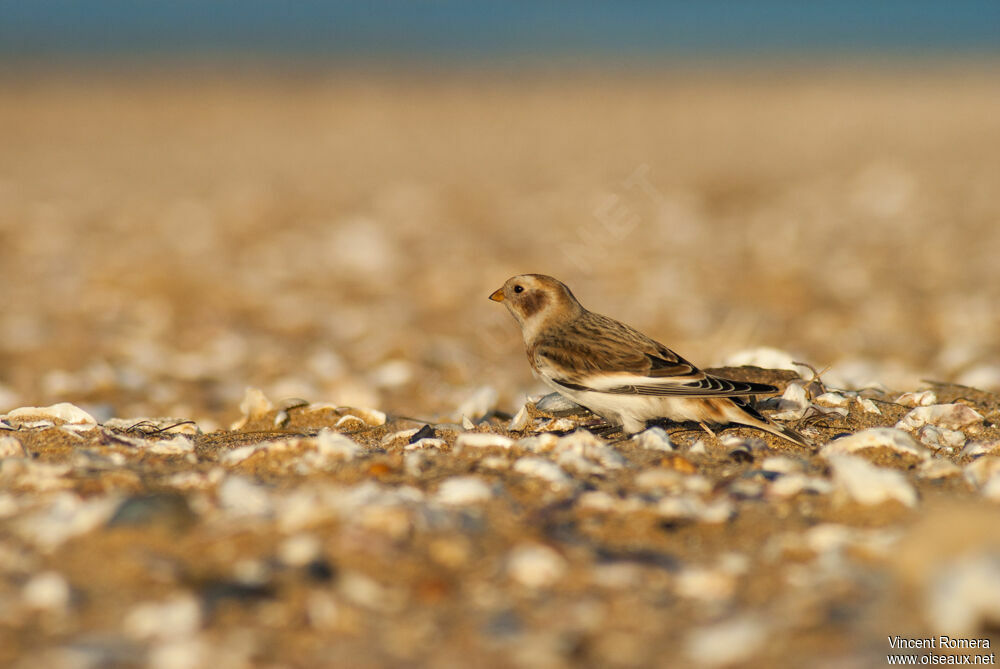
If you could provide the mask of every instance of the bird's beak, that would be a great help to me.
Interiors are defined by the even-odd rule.
[[[503,289],[501,288],[493,292],[488,298],[494,301],[499,302],[504,301]]]

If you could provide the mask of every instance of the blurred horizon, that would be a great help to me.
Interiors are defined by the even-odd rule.
[[[776,59],[807,62],[831,58],[894,60],[1000,56],[1000,3],[981,0],[940,3],[929,0],[874,3],[852,0],[835,3],[799,3],[786,0],[762,0],[752,3],[631,2],[626,5],[586,2],[568,6],[552,2],[485,3],[442,0],[431,3],[380,2],[373,5],[313,0],[288,5],[271,2],[193,1],[138,3],[110,0],[79,3],[63,0],[40,3],[0,2],[0,63],[9,66],[108,65],[126,57],[131,65],[242,62],[350,66],[599,66],[667,65],[706,61],[733,62]]]

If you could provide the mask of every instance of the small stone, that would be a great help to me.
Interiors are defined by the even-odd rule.
[[[515,581],[528,588],[537,589],[550,587],[563,577],[567,569],[566,561],[560,554],[550,547],[538,544],[520,546],[512,550],[507,556],[507,572]]]
[[[190,593],[175,595],[163,602],[148,602],[137,605],[127,613],[123,622],[123,629],[132,637],[143,640],[173,640],[195,636],[202,625],[202,610],[199,601]]]
[[[1000,623],[1000,553],[983,552],[960,558],[941,567],[928,585],[925,614],[936,633],[968,637],[980,636],[983,630]]]
[[[457,416],[463,418],[467,418],[473,421],[479,421],[495,411],[496,406],[498,399],[497,391],[492,387],[488,386],[484,386],[475,390],[457,409]]]
[[[559,393],[551,393],[539,399],[535,404],[536,410],[546,413],[555,415],[571,413],[575,414],[588,411],[584,407],[573,402]]]
[[[0,458],[25,457],[27,453],[20,441],[16,438],[12,436],[2,436],[0,439]]]
[[[468,447],[473,448],[486,448],[493,447],[509,449],[514,442],[511,438],[505,436],[487,432],[464,432],[458,436],[455,445],[456,449],[460,451],[464,448]]]
[[[845,437],[838,438],[830,442],[821,449],[820,454],[823,458],[844,454],[850,454],[873,448],[886,448],[899,453],[913,456],[923,459],[931,457],[931,452],[916,442],[911,435],[897,428],[884,428],[880,427],[866,429]]]
[[[493,488],[480,478],[475,476],[452,477],[441,484],[436,495],[436,499],[439,503],[451,506],[462,506],[481,503],[489,501],[494,495]]]
[[[767,628],[755,617],[746,616],[699,628],[690,633],[685,647],[688,657],[695,662],[708,667],[736,665],[747,661],[763,649],[767,641]]]
[[[316,447],[316,453],[321,461],[313,463],[317,466],[323,466],[330,460],[351,460],[361,454],[362,450],[360,446],[347,436],[324,427],[312,441]]]
[[[963,457],[969,457],[973,458],[985,455],[1000,455],[1000,440],[994,440],[990,441],[975,441],[967,443],[959,455]]]
[[[35,420],[49,421],[54,424],[96,425],[97,421],[91,414],[72,404],[64,402],[45,407],[23,407],[15,409],[0,418],[9,424],[14,425],[21,424]]]
[[[663,428],[657,426],[646,430],[633,437],[638,446],[647,450],[667,452],[672,452],[676,450],[669,436]]]
[[[277,554],[282,563],[291,567],[303,567],[321,557],[322,551],[322,544],[316,536],[311,534],[296,534],[286,539],[279,545]]]
[[[404,450],[408,451],[424,449],[442,449],[447,445],[445,440],[438,438],[425,438],[409,443],[404,447]]]
[[[937,394],[930,390],[916,392],[908,392],[901,395],[896,399],[896,403],[910,408],[934,405],[937,403]]]
[[[871,413],[877,415],[882,415],[881,411],[875,403],[875,402],[868,398],[858,397],[857,400],[863,411],[867,413]]]
[[[953,430],[957,430],[980,425],[984,420],[982,415],[967,405],[955,403],[956,404],[938,404],[914,408],[899,421],[895,427],[899,429],[915,430],[925,425],[929,424]]]
[[[260,420],[275,408],[260,388],[247,387],[242,401],[239,408],[243,416],[231,426],[231,430],[241,430],[249,424],[254,421]]]
[[[25,605],[33,609],[46,611],[54,613],[64,613],[69,605],[71,597],[71,589],[64,577],[55,571],[46,571],[33,576],[23,587],[22,596]]]
[[[358,416],[348,414],[343,416],[335,423],[334,427],[343,430],[347,430],[356,431],[365,429],[367,426],[366,422]]]
[[[964,445],[967,439],[964,433],[960,431],[929,425],[925,425],[917,431],[916,436],[920,442],[935,450],[944,450],[949,453],[953,452]]]
[[[850,398],[835,392],[828,392],[820,395],[814,400],[816,404],[826,407],[847,407],[850,402]]]
[[[520,432],[524,430],[529,425],[531,417],[526,403],[517,412],[508,425],[508,430]]]
[[[994,456],[984,456],[976,459],[964,468],[963,473],[966,481],[978,489],[982,489],[992,479],[1000,475],[1000,457]]]
[[[950,461],[943,459],[936,458],[922,462],[918,467],[918,477],[929,480],[935,480],[962,475],[962,469]]]
[[[520,458],[514,463],[513,470],[519,473],[539,478],[548,482],[554,487],[563,487],[571,484],[571,479],[567,474],[560,466],[553,462],[544,458],[528,456]]]
[[[916,491],[900,471],[878,467],[858,456],[838,454],[827,456],[833,471],[833,478],[836,489],[844,494],[850,499],[864,505],[876,505],[888,501],[895,500],[910,508],[916,506],[918,500]]]
[[[218,486],[218,496],[220,504],[224,510],[236,516],[253,517],[263,517],[270,516],[273,512],[273,507],[268,490],[263,486],[256,484],[241,476],[229,476]]]

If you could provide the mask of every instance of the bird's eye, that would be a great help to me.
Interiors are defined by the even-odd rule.
[[[524,290],[523,286],[517,284],[514,288],[514,292],[517,293],[522,293]]]

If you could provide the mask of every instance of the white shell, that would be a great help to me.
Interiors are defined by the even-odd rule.
[[[440,449],[446,447],[446,441],[439,438],[423,438],[404,446],[404,450],[409,451],[424,449]]]
[[[17,457],[23,457],[26,455],[26,451],[20,441],[16,438],[12,436],[4,436],[0,438],[0,458]]]
[[[931,457],[930,451],[916,442],[911,435],[899,429],[878,427],[862,430],[852,435],[833,440],[823,447],[820,453],[821,457],[828,458],[839,455],[854,453],[871,448],[884,447],[900,453],[911,455],[924,459]]]
[[[23,407],[12,410],[0,418],[8,423],[22,423],[31,418],[39,418],[71,424],[96,425],[97,421],[91,414],[72,404],[64,402],[45,407]]]
[[[696,629],[689,634],[685,646],[686,655],[696,664],[707,667],[726,666],[741,664],[751,659],[766,646],[768,638],[768,629],[759,619],[749,616],[744,616]]]
[[[260,389],[252,387],[247,387],[245,391],[244,397],[239,407],[242,414],[241,418],[230,426],[232,430],[239,430],[243,428],[252,421],[260,419],[274,408],[273,404]]]
[[[933,480],[956,476],[962,475],[962,469],[947,459],[936,458],[927,460],[920,464],[918,468],[918,477],[925,479]]]
[[[967,405],[955,403],[957,404],[940,404],[918,407],[910,411],[896,424],[897,428],[912,430],[916,430],[924,425],[929,424],[954,430],[983,423],[983,416]]]
[[[493,496],[493,489],[482,479],[475,476],[463,476],[448,479],[442,483],[438,490],[435,498],[439,503],[451,506],[462,506],[489,501]]]
[[[858,404],[860,405],[864,412],[879,415],[883,414],[878,407],[871,399],[859,397],[857,399]]]
[[[972,485],[978,488],[982,488],[992,479],[1000,474],[1000,457],[992,456],[982,456],[966,466],[963,471],[965,479]]]
[[[896,399],[896,403],[908,407],[917,407],[933,405],[937,403],[937,395],[933,391],[925,390],[926,391],[904,393]]]
[[[781,397],[776,399],[777,411],[772,417],[781,420],[797,420],[802,418],[806,410],[810,405],[807,393],[803,383],[797,383],[793,382],[788,385]]]
[[[949,453],[963,446],[967,440],[965,434],[960,431],[937,427],[932,425],[925,425],[918,430],[916,435],[920,442],[936,450],[944,449]]]
[[[672,452],[676,450],[669,436],[663,428],[657,426],[646,430],[637,435],[633,438],[639,447],[649,450],[668,452]]]
[[[485,432],[464,432],[458,436],[455,446],[459,450],[467,447],[474,448],[484,448],[495,447],[509,449],[514,442],[511,438],[501,435]]]
[[[522,406],[512,419],[508,425],[508,430],[522,432],[528,425],[530,421],[530,415],[526,404]]]
[[[827,458],[832,468],[835,488],[851,499],[864,505],[874,505],[895,499],[910,508],[916,506],[918,499],[916,491],[900,471],[875,466],[861,457],[850,455],[832,455]]]
[[[514,463],[513,470],[519,473],[539,478],[548,482],[555,487],[561,487],[570,484],[571,479],[567,474],[560,466],[553,462],[544,458],[534,457],[529,456],[520,458]]]
[[[989,442],[975,441],[967,443],[961,452],[959,456],[976,457],[983,455],[1000,455],[1000,440],[987,441]]]
[[[498,393],[492,386],[482,386],[474,391],[467,399],[460,404],[457,410],[457,416],[462,417],[466,417],[474,421],[478,421],[494,411],[496,407],[498,399]]]
[[[182,593],[162,602],[148,602],[137,605],[126,614],[122,626],[126,633],[133,638],[144,640],[175,640],[194,636],[199,630],[202,624],[202,605],[193,594]]]
[[[558,552],[547,546],[537,544],[517,546],[507,556],[507,572],[512,579],[524,586],[535,589],[548,587],[553,585],[563,577],[567,570],[566,560]]]
[[[847,407],[850,402],[850,398],[835,392],[826,392],[815,398],[814,402],[820,406],[829,407]]]
[[[925,613],[935,633],[945,633],[955,636],[976,637],[985,624],[1000,620],[1000,556],[985,551],[976,554],[968,555],[942,565],[928,585]]]

